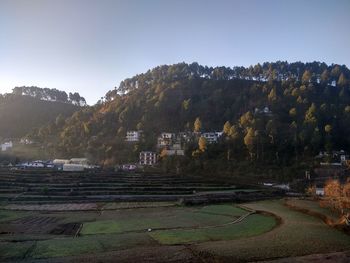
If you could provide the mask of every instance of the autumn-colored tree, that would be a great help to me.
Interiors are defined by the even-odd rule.
[[[329,73],[327,69],[325,69],[321,75],[321,82],[324,84],[328,83],[329,77]]]
[[[332,126],[329,124],[327,124],[324,128],[325,132],[328,134],[330,134],[332,130]]]
[[[306,110],[305,117],[305,123],[315,124],[317,123],[316,114],[316,106],[313,102],[307,111]]]
[[[253,120],[253,116],[251,112],[249,111],[247,112],[241,116],[239,121],[240,125],[244,128],[246,128],[251,125],[251,124]]]
[[[305,84],[309,83],[311,79],[311,75],[312,76],[310,71],[308,70],[306,70],[303,74],[302,79],[302,83]]]
[[[166,157],[168,153],[167,154],[167,149],[165,148],[164,147],[160,153],[160,158],[162,159]]]
[[[204,137],[200,137],[198,143],[199,150],[202,152],[205,152],[207,148],[207,142],[205,138]]]
[[[339,75],[338,83],[337,81],[338,86],[342,87],[346,86],[347,82],[347,80],[344,74],[345,73],[341,73],[340,77]]]
[[[297,111],[296,108],[292,108],[289,110],[289,114],[291,117],[295,117],[297,115]]]
[[[226,135],[228,135],[230,131],[231,127],[231,125],[229,121],[228,121],[224,124],[223,129],[223,133]]]
[[[194,132],[200,132],[202,127],[202,123],[199,117],[197,117],[194,123]]]
[[[244,139],[244,143],[248,150],[250,155],[251,161],[253,158],[255,146],[255,130],[252,128],[248,128],[247,134],[245,135]]]
[[[341,185],[339,181],[334,179],[332,180],[328,180],[325,185],[324,189],[325,197],[328,198],[329,205],[334,209],[337,210],[341,209],[341,205],[342,189]]]
[[[277,100],[277,97],[276,88],[275,88],[271,89],[271,90],[268,96],[269,101],[273,102]]]

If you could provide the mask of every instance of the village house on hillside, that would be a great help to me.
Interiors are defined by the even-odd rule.
[[[265,106],[264,108],[255,108],[254,113],[256,114],[260,114],[270,116],[272,115],[272,111],[268,108],[270,107]]]
[[[163,132],[158,138],[157,142],[157,146],[158,148],[162,148],[173,145],[176,139],[175,133],[171,133]]]
[[[7,141],[9,142],[5,142],[1,144],[1,151],[4,151],[2,152],[9,150],[7,149],[11,149],[13,146],[13,145],[12,141]]]
[[[182,148],[180,143],[176,143],[171,146],[163,149],[161,153],[167,156],[173,156],[175,155],[180,156],[184,156],[185,154],[185,152],[183,148]]]
[[[24,144],[27,145],[35,143],[31,140],[27,138],[21,138],[20,140],[20,144]]]
[[[315,155],[315,160],[317,160],[319,161],[321,166],[329,166],[327,165],[335,166],[339,166],[346,165],[350,158],[349,159],[349,154],[344,151],[345,150],[341,150],[339,151],[332,151],[332,153],[323,152],[321,151],[316,157]]]
[[[141,151],[139,155],[139,164],[142,165],[155,165],[157,163],[158,157],[157,153],[150,151]]]
[[[223,132],[205,132],[201,134],[202,138],[203,136],[209,144],[213,143],[217,143],[219,138],[222,136]]]
[[[142,131],[127,131],[126,135],[126,139],[124,139],[128,142],[136,142],[140,141],[142,135]]]

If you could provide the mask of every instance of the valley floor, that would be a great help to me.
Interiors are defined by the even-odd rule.
[[[135,203],[110,203],[106,205],[98,204],[90,209],[74,211],[30,211],[1,209],[0,214],[0,261],[47,262],[209,262],[241,262],[277,260],[281,262],[290,262],[294,259],[301,262],[311,262],[314,257],[323,257],[319,255],[300,257],[307,255],[339,252],[350,250],[350,236],[328,225],[314,213],[308,214],[298,211],[297,207],[316,211],[329,217],[334,216],[327,209],[319,209],[317,202],[294,199],[289,200],[272,200],[238,204],[231,203],[202,206],[180,206],[175,203],[167,202]],[[340,261],[348,256],[344,253],[329,254]]]

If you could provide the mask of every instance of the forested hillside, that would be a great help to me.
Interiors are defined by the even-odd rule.
[[[34,129],[43,126],[52,121],[55,121],[56,117],[60,115],[63,118],[69,117],[74,112],[79,109],[80,101],[84,101],[86,100],[78,95],[80,94],[71,95],[72,98],[78,97],[77,101],[69,99],[66,93],[62,91],[46,89],[42,89],[35,87],[15,87],[12,93],[1,95],[0,93],[0,137],[4,139],[7,138],[21,138]]]
[[[204,160],[219,159],[226,162],[245,160],[256,163],[281,164],[287,165],[313,156],[321,150],[343,149],[350,150],[350,91],[349,83],[350,71],[344,66],[316,62],[310,63],[297,63],[277,62],[260,64],[248,68],[238,67],[230,68],[222,67],[212,68],[200,66],[196,63],[190,64],[181,63],[169,66],[161,66],[121,82],[119,87],[107,93],[104,99],[94,106],[80,110],[66,120],[59,119],[31,135],[48,146],[47,150],[56,155],[85,155],[91,158],[111,164],[126,161],[135,161],[140,150],[155,150],[156,136],[163,131],[172,132],[193,130],[193,124],[196,118],[200,118],[202,131],[225,131],[225,136],[218,145],[209,145],[198,155],[192,153],[199,147],[195,144],[185,146],[188,160]],[[144,130],[144,139],[140,143],[131,145],[124,142],[126,130]]]

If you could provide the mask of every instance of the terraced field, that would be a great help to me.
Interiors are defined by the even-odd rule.
[[[257,191],[253,189],[237,189],[234,185],[226,183],[220,183],[197,177],[187,177],[159,174],[117,173],[98,172],[90,173],[84,172],[72,173],[53,171],[42,171],[26,170],[18,171],[0,170],[0,202],[8,202],[12,204],[32,204],[38,203],[43,204],[76,202],[121,201],[171,201],[178,200],[185,197],[215,194],[225,196],[229,196],[237,192]]]
[[[21,216],[14,218],[9,217],[0,224],[0,259],[7,260],[38,259],[42,258],[71,256],[94,252],[94,253],[110,251],[140,246],[183,244],[213,240],[226,240],[258,235],[272,229],[277,223],[273,217],[259,214],[253,214],[253,211],[240,208],[231,204],[224,205],[212,205],[196,207],[183,207],[177,206],[106,210],[66,212],[22,212]],[[6,210],[1,210],[0,215],[6,214]],[[259,225],[258,229],[253,225]]]
[[[119,262],[239,262],[267,260],[320,253],[350,250],[350,240],[348,235],[324,223],[323,217],[334,221],[338,217],[325,208],[320,208],[317,203],[300,199],[253,201],[259,199],[276,198],[271,192],[260,189],[242,189],[226,183],[220,183],[193,177],[178,177],[169,175],[151,174],[97,173],[64,173],[44,171],[0,171],[0,262],[36,261],[65,262],[114,262],[117,257]],[[232,201],[252,200],[252,202],[241,204]],[[214,204],[213,201],[226,202]]]

